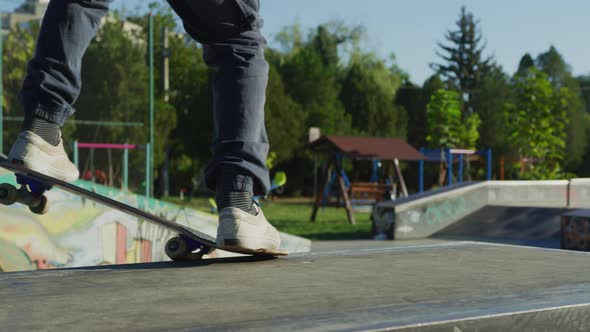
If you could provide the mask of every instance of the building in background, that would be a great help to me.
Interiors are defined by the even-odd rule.
[[[26,24],[33,21],[39,21],[43,16],[46,10],[50,0],[25,0],[23,4],[16,8],[13,12],[7,13],[0,13],[0,17],[2,18],[2,34],[6,33],[10,30],[21,24]]]
[[[12,12],[0,12],[0,16],[2,19],[2,25],[1,27],[2,35],[6,34],[10,30],[15,28],[20,25],[24,25],[33,22],[37,22],[42,19],[47,9],[50,0],[24,0],[24,3],[19,6]],[[138,40],[138,35],[142,32],[143,28],[136,24],[125,21],[123,24],[123,30],[127,32],[132,39],[140,44],[144,44],[144,40]],[[114,16],[109,16],[102,21],[108,20],[111,21],[115,20]]]

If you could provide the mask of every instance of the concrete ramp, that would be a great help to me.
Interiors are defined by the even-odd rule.
[[[398,331],[586,331],[590,329],[590,254],[575,252],[483,243],[424,240],[337,244],[330,249],[330,244],[320,246],[321,250],[278,259],[227,258],[204,261],[197,264],[156,263],[0,274],[0,330],[12,331],[48,330],[71,331]]]
[[[560,216],[568,209],[549,208],[506,207],[495,206],[487,206],[461,219],[433,235],[433,238],[469,240],[525,245],[549,248],[560,248]]]
[[[477,183],[465,183],[423,193],[399,200],[379,203],[373,209],[373,234],[376,238],[385,237],[398,240],[421,239],[452,230],[454,235],[458,233],[473,235],[490,233],[503,229],[507,231],[513,230],[523,233],[511,235],[537,238],[546,232],[543,225],[537,225],[538,221],[554,220],[557,212],[569,209],[590,208],[590,181],[586,179],[571,179],[573,180],[543,181],[493,181]],[[452,226],[461,221],[460,230]],[[477,226],[478,220],[482,220],[481,231]],[[466,223],[473,224],[468,227]]]

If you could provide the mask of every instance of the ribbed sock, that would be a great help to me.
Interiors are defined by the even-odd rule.
[[[57,124],[36,116],[26,116],[22,126],[22,131],[30,131],[36,134],[42,138],[50,144],[56,146],[59,144],[61,132],[60,131],[60,126]]]
[[[255,207],[254,209],[253,194],[254,179],[251,176],[247,175],[237,167],[228,166],[224,166],[220,172],[216,188],[216,202],[218,207],[218,211],[221,212],[224,208],[229,207],[238,208],[253,215],[257,214]]]

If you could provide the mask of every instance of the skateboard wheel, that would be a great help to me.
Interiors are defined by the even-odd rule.
[[[165,251],[168,257],[174,261],[180,261],[189,259],[191,253],[188,248],[188,245],[185,240],[180,237],[174,237],[167,241],[165,248]]]
[[[18,193],[17,189],[12,185],[8,184],[0,184],[0,204],[7,205],[11,205],[15,203],[17,201]]]
[[[47,196],[41,196],[39,197],[40,201],[39,204],[33,207],[34,206],[29,206],[30,211],[36,214],[42,215],[47,213],[48,211],[48,201],[46,197]]]

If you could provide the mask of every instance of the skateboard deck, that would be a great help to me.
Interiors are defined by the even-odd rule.
[[[9,163],[4,155],[0,155],[0,167],[15,173],[20,189],[8,184],[0,184],[0,204],[11,205],[15,203],[20,203],[28,206],[33,213],[44,214],[48,209],[48,203],[45,192],[55,187],[70,193],[87,199],[152,223],[157,224],[178,233],[178,236],[172,238],[166,243],[165,252],[172,260],[177,261],[199,259],[212,253],[217,249],[237,253],[258,256],[286,256],[288,252],[281,250],[251,250],[237,247],[225,246],[218,246],[214,238],[208,235],[188,227],[98,194],[94,192],[25,168],[21,165]]]

